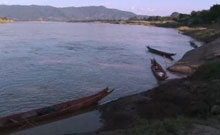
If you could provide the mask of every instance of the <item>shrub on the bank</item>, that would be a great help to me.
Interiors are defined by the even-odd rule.
[[[187,26],[196,25],[202,25],[207,24],[220,23],[220,5],[213,5],[209,10],[195,11],[193,11],[190,15],[186,14],[179,13],[175,12],[173,13],[169,16],[164,17],[158,16],[152,16],[144,20],[153,21],[168,21],[172,20],[178,22],[180,26],[181,25],[189,25]],[[138,18],[132,18],[134,20]],[[141,20],[140,18],[139,20]]]
[[[191,16],[188,21],[190,22],[190,25],[208,24],[216,23],[220,22],[220,5],[215,5],[211,7],[210,10],[197,11],[193,11],[191,14]]]
[[[212,63],[211,63],[203,66],[192,76],[199,79],[208,80],[206,81],[213,79],[211,80],[216,79],[220,79],[220,61]]]

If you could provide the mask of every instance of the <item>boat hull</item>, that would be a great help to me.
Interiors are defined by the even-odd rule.
[[[196,45],[197,44],[192,41],[190,41],[190,45],[194,48],[198,48],[198,46]]]
[[[26,112],[21,113],[8,116],[1,118],[0,119],[0,131],[7,130],[13,128],[21,127],[25,125],[29,125],[32,123],[40,122],[48,120],[70,113],[79,112],[79,111],[84,109],[89,108],[92,106],[96,106],[101,99],[102,99],[111,93],[114,90],[110,90],[107,88],[94,95],[83,98],[76,100],[70,101],[63,103],[51,106],[33,110]]]
[[[156,54],[169,59],[171,60],[175,60],[171,57],[177,54],[172,53],[169,53],[157,50],[152,48],[148,46],[147,47],[148,51],[152,53]]]
[[[151,61],[152,67],[151,65],[151,69],[154,75],[158,81],[163,81],[167,79],[168,77],[165,71],[159,63],[157,63],[155,59],[152,59]]]

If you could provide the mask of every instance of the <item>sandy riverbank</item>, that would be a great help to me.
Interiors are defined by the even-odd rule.
[[[3,19],[0,18],[0,24],[2,24],[13,23],[14,21],[13,20]]]
[[[213,41],[218,38],[220,37],[220,24],[204,25],[191,26],[191,27],[183,25],[180,24],[176,22],[171,20],[163,21],[154,21],[136,20],[114,20],[110,21],[97,21],[95,22],[106,23],[116,24],[131,25],[135,25],[152,26],[170,28],[174,28],[178,30],[184,34],[193,37],[193,38],[206,43]]]

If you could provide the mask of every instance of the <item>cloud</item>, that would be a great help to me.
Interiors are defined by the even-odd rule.
[[[144,7],[136,6],[132,6],[130,9],[131,11],[136,13],[139,14],[146,15],[155,14],[156,12],[156,10],[152,8]]]
[[[0,2],[1,5],[5,5],[10,4],[6,1],[0,1]]]

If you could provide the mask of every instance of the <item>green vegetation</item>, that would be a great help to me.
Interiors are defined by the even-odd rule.
[[[120,24],[137,25],[154,26],[163,27],[176,28],[183,32],[183,33],[201,41],[208,42],[210,42],[220,37],[220,5],[214,5],[208,10],[198,11],[194,11],[190,14],[184,14],[175,12],[173,13],[169,16],[164,17],[158,16],[143,17],[141,18],[137,17],[133,17],[127,20],[106,20],[96,21],[99,22],[107,23]]]
[[[142,123],[137,124],[136,127],[132,128],[133,129],[128,130],[128,134],[131,135],[144,135],[142,134],[149,135],[182,135],[187,133],[192,127],[192,120],[188,119],[184,119],[180,118],[182,119],[170,119],[151,122],[146,120],[141,122]]]
[[[211,7],[210,10],[206,10],[195,12],[197,11],[194,11],[192,12],[190,17],[187,19],[185,20],[191,23],[189,24],[192,25],[198,25],[207,24],[220,23],[220,5],[215,5]]]
[[[177,80],[172,80],[153,89],[143,93],[136,95],[123,98],[108,104],[101,108],[102,116],[104,123],[103,129],[113,131],[115,130],[118,131],[116,135],[182,135],[189,134],[193,130],[198,130],[203,133],[203,128],[209,132],[214,132],[216,131],[220,133],[220,87],[220,60],[216,60],[205,65],[201,67],[190,77]]]
[[[213,25],[199,26],[190,26],[192,27],[187,26],[183,26],[176,28],[185,34],[190,36],[201,41],[208,42],[214,41],[216,39],[220,37],[220,24],[211,24]]]
[[[123,98],[104,106],[101,110],[104,123],[103,129],[107,131],[113,131],[113,135],[183,135],[187,134],[194,135],[205,132],[207,134],[220,134],[220,78],[220,59],[216,57],[216,59],[208,62],[197,70],[192,76],[177,80],[171,80],[149,91],[136,95]],[[185,14],[175,13],[168,17],[158,17],[160,16],[146,18],[142,19],[134,18],[127,20],[123,20],[111,21],[111,23],[134,25],[139,25],[167,27],[177,28],[185,34],[186,34],[203,41],[208,42],[212,41],[220,37],[220,5],[214,5],[208,10],[198,11],[194,11],[189,15]]]
[[[200,79],[205,81],[209,81],[215,79],[213,80],[218,79],[220,79],[220,61],[215,62],[210,64],[205,65],[201,67],[200,68],[196,73],[192,75],[192,78],[196,79]],[[220,90],[219,91],[220,93]]]
[[[126,129],[124,130],[116,131],[117,133],[117,135],[184,135],[188,134],[197,126],[204,126],[204,128],[210,128],[218,129],[218,127],[219,121],[213,118],[214,119],[203,120],[205,119],[195,119],[187,118],[179,117],[181,118],[174,119],[170,119],[153,121],[141,120],[137,123],[135,127]]]
[[[175,22],[176,24],[176,26],[183,26],[181,25],[188,26],[192,26],[212,24],[220,23],[220,5],[215,5],[211,7],[210,10],[194,11],[189,15],[188,14],[184,14],[175,12],[171,14],[171,16],[164,17],[156,16],[148,17],[150,18],[144,20],[148,21],[166,21]]]
[[[220,5],[215,5],[211,7],[210,10],[197,11],[193,11],[190,15],[178,13],[176,12],[171,15],[172,16],[166,17],[151,17],[147,20],[150,21],[159,21],[162,23],[153,23],[154,25],[162,27],[168,27],[179,28],[179,30],[183,32],[184,34],[192,36],[192,37],[205,42],[209,42],[214,40],[220,37]],[[181,28],[182,26],[186,26],[188,27]]]

